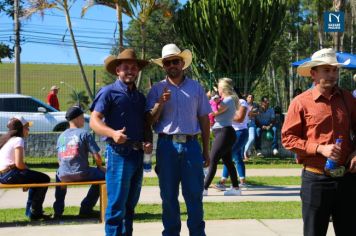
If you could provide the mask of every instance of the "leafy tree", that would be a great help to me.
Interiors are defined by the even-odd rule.
[[[237,1],[235,0],[202,0],[198,1],[189,2],[179,11],[175,29],[179,32],[185,44],[190,46],[197,60],[194,66],[199,66],[200,71],[210,72],[214,73],[217,72],[231,74],[240,74],[243,81],[243,87],[245,92],[250,88],[257,75],[261,74],[266,66],[273,47],[273,43],[280,35],[282,29],[282,25],[287,7],[286,1],[282,0],[262,0],[258,1],[246,0]]]
[[[69,30],[75,53],[80,69],[82,78],[86,88],[86,90],[89,95],[91,99],[93,99],[93,95],[86,76],[81,59],[74,34],[70,14],[70,10],[72,6],[77,0],[28,0],[28,7],[24,11],[24,17],[31,17],[33,14],[38,13],[44,16],[44,10],[54,9],[58,10],[64,13],[68,29]]]
[[[179,35],[176,34],[173,27],[174,19],[170,14],[176,11],[181,5],[176,1],[164,0],[160,3],[165,6],[164,11],[155,11],[151,13],[150,17],[145,20],[144,29],[145,39],[142,38],[142,23],[138,20],[130,20],[128,29],[125,32],[125,36],[128,46],[136,49],[137,50],[141,49],[141,58],[157,58],[161,57],[161,51],[163,46],[168,43],[174,43],[178,45],[182,45]],[[163,73],[159,67],[152,65],[145,68],[145,72],[142,76],[142,81],[146,86],[140,86],[146,88],[150,86],[149,83],[162,79]],[[141,83],[137,83],[139,87]],[[142,44],[144,39],[144,45]]]
[[[11,59],[13,56],[13,52],[12,48],[11,50],[9,46],[2,43],[0,43],[0,63],[2,62],[1,60],[2,58],[6,58],[7,57]]]

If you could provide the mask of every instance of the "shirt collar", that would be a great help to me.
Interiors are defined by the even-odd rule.
[[[127,85],[119,78],[117,78],[114,84],[114,86],[125,91],[126,92],[132,92],[136,90],[136,86],[134,83],[132,90],[130,91]]]
[[[183,84],[186,84],[188,80],[188,78],[189,77],[185,76],[183,77],[183,81],[177,86],[171,83],[168,79],[168,77],[165,78],[166,83],[172,86],[180,88],[181,87],[185,85]]]
[[[312,90],[312,97],[314,101],[318,100],[320,97],[324,97],[323,96],[315,86]],[[339,95],[341,94],[340,89],[339,87],[334,87],[333,91],[332,96]]]

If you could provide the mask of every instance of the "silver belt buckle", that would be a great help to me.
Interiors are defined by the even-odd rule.
[[[172,136],[174,137],[172,138],[173,142],[182,143],[186,143],[186,135],[178,134]]]
[[[345,168],[344,166],[340,166],[335,169],[331,171],[330,172],[330,176],[333,177],[343,177],[345,173]]]

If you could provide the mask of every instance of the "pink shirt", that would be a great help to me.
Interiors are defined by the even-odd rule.
[[[19,137],[11,137],[0,150],[0,170],[3,170],[7,168],[8,166],[16,164],[15,163],[15,149],[19,147],[23,147],[24,149],[24,142],[23,138]]]

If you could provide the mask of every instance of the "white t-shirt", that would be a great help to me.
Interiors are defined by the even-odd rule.
[[[7,168],[8,166],[16,164],[15,163],[15,149],[19,147],[24,147],[24,139],[20,137],[11,137],[0,150],[0,170],[3,170]]]
[[[244,99],[239,99],[240,105],[240,106],[245,107],[246,107],[247,111],[246,109],[246,114],[244,120],[240,123],[234,121],[233,120],[232,125],[235,130],[241,130],[249,128],[247,127],[249,119],[248,114],[251,109],[248,104]]]

